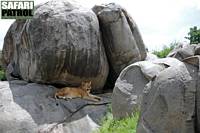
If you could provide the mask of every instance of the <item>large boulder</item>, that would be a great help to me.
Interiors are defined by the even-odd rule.
[[[196,96],[195,103],[196,101],[195,106],[195,112],[196,110],[195,115],[196,115],[195,119],[196,119],[195,123],[196,131],[197,133],[200,132],[200,68],[199,70],[200,64],[200,56],[192,56],[194,57],[189,57],[183,60],[185,62],[194,66],[196,66],[197,69],[198,67],[198,71],[191,70],[194,74],[195,72],[196,79],[196,83],[197,81],[196,86]]]
[[[111,77],[115,79],[119,76],[120,72],[127,66],[135,62],[142,60],[144,60],[146,56],[146,51],[145,46],[140,33],[137,26],[135,22],[126,11],[125,9],[118,5],[113,3],[105,5],[97,5],[93,7],[93,11],[95,12],[98,17],[100,24],[100,28],[102,32],[103,40],[106,51],[107,56],[109,60],[110,68],[111,66],[112,75]]]
[[[106,113],[108,108],[107,103],[110,102],[111,93],[99,95],[103,98],[101,102],[93,102],[81,99],[63,100],[60,99],[56,100],[52,97],[56,90],[56,88],[52,86],[48,85],[44,85],[33,83],[27,83],[26,81],[18,80],[13,80],[8,83],[8,81],[0,82],[0,132],[3,133],[39,133],[37,132],[42,131],[41,133],[52,130],[56,133],[60,131],[67,131],[74,130],[74,131],[69,133],[78,133],[80,132],[74,132],[83,130],[80,133],[89,133],[93,128],[97,126],[96,122],[99,124],[102,118]],[[82,124],[80,121],[75,121],[81,119],[85,117],[88,114],[87,118],[82,120]],[[76,130],[73,127],[80,127]],[[87,128],[83,126],[87,124]]]
[[[141,106],[141,114],[138,125],[137,129],[137,133],[154,133],[152,132],[161,133],[193,133],[198,132],[195,127],[199,128],[196,122],[197,122],[198,103],[197,99],[199,99],[197,93],[196,95],[197,90],[197,86],[198,72],[199,62],[196,61],[196,57],[192,57],[186,61],[177,64],[169,67],[162,71],[152,80],[147,84],[143,92],[143,98]]]
[[[149,61],[141,61],[130,65],[123,70],[117,80],[113,91],[112,100],[112,112],[114,117],[118,119],[119,118],[123,118],[127,116],[129,116],[140,108],[144,88],[148,82],[152,80],[157,75],[168,67],[170,66],[174,66],[180,63],[182,63],[176,59],[172,58],[166,58],[164,59],[160,59]]]
[[[5,66],[12,65],[15,77],[16,75],[27,81],[30,81],[38,83],[72,85],[77,85],[84,80],[92,80],[94,90],[100,90],[104,86],[109,70],[107,59],[101,38],[98,20],[94,12],[90,9],[85,8],[75,3],[62,0],[55,0],[36,6],[33,18],[25,21],[21,20],[18,20],[14,22],[8,31],[4,40],[3,53],[3,61]]]

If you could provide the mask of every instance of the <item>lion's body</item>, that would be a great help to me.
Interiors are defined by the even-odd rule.
[[[82,81],[81,86],[77,87],[66,87],[58,90],[55,94],[55,98],[69,99],[76,98],[81,98],[94,101],[100,101],[101,99],[100,97],[92,95],[91,93],[90,95],[91,85],[91,81],[89,82],[83,82]]]

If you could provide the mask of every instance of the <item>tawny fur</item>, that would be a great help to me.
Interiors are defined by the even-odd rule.
[[[97,96],[90,94],[91,88],[91,81],[85,81],[84,83],[83,81],[79,87],[67,87],[57,90],[57,92],[55,94],[55,98],[69,99],[76,98],[81,98],[89,100],[94,101],[96,102],[101,100],[101,98]]]

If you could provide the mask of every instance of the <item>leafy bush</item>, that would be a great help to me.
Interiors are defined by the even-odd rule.
[[[190,28],[190,30],[188,34],[188,37],[184,37],[189,40],[190,40],[190,44],[196,44],[200,43],[200,29],[197,28],[197,26],[193,26],[195,27]]]
[[[105,117],[102,122],[102,126],[96,131],[94,132],[97,133],[136,133],[136,129],[138,120],[139,118],[139,113],[138,112],[131,116],[120,120],[114,120],[113,117],[112,113],[110,112],[109,111]]]
[[[171,46],[164,46],[162,50],[160,51],[155,51],[152,53],[156,55],[160,58],[164,58],[176,47],[178,43],[176,42],[174,42],[169,45]]]

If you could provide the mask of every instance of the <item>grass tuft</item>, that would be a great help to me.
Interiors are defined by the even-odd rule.
[[[101,127],[96,131],[93,133],[136,133],[137,121],[138,123],[139,116],[139,112],[137,112],[133,115],[129,117],[119,120],[114,120],[113,117],[112,113],[108,112],[104,119],[103,119]]]

